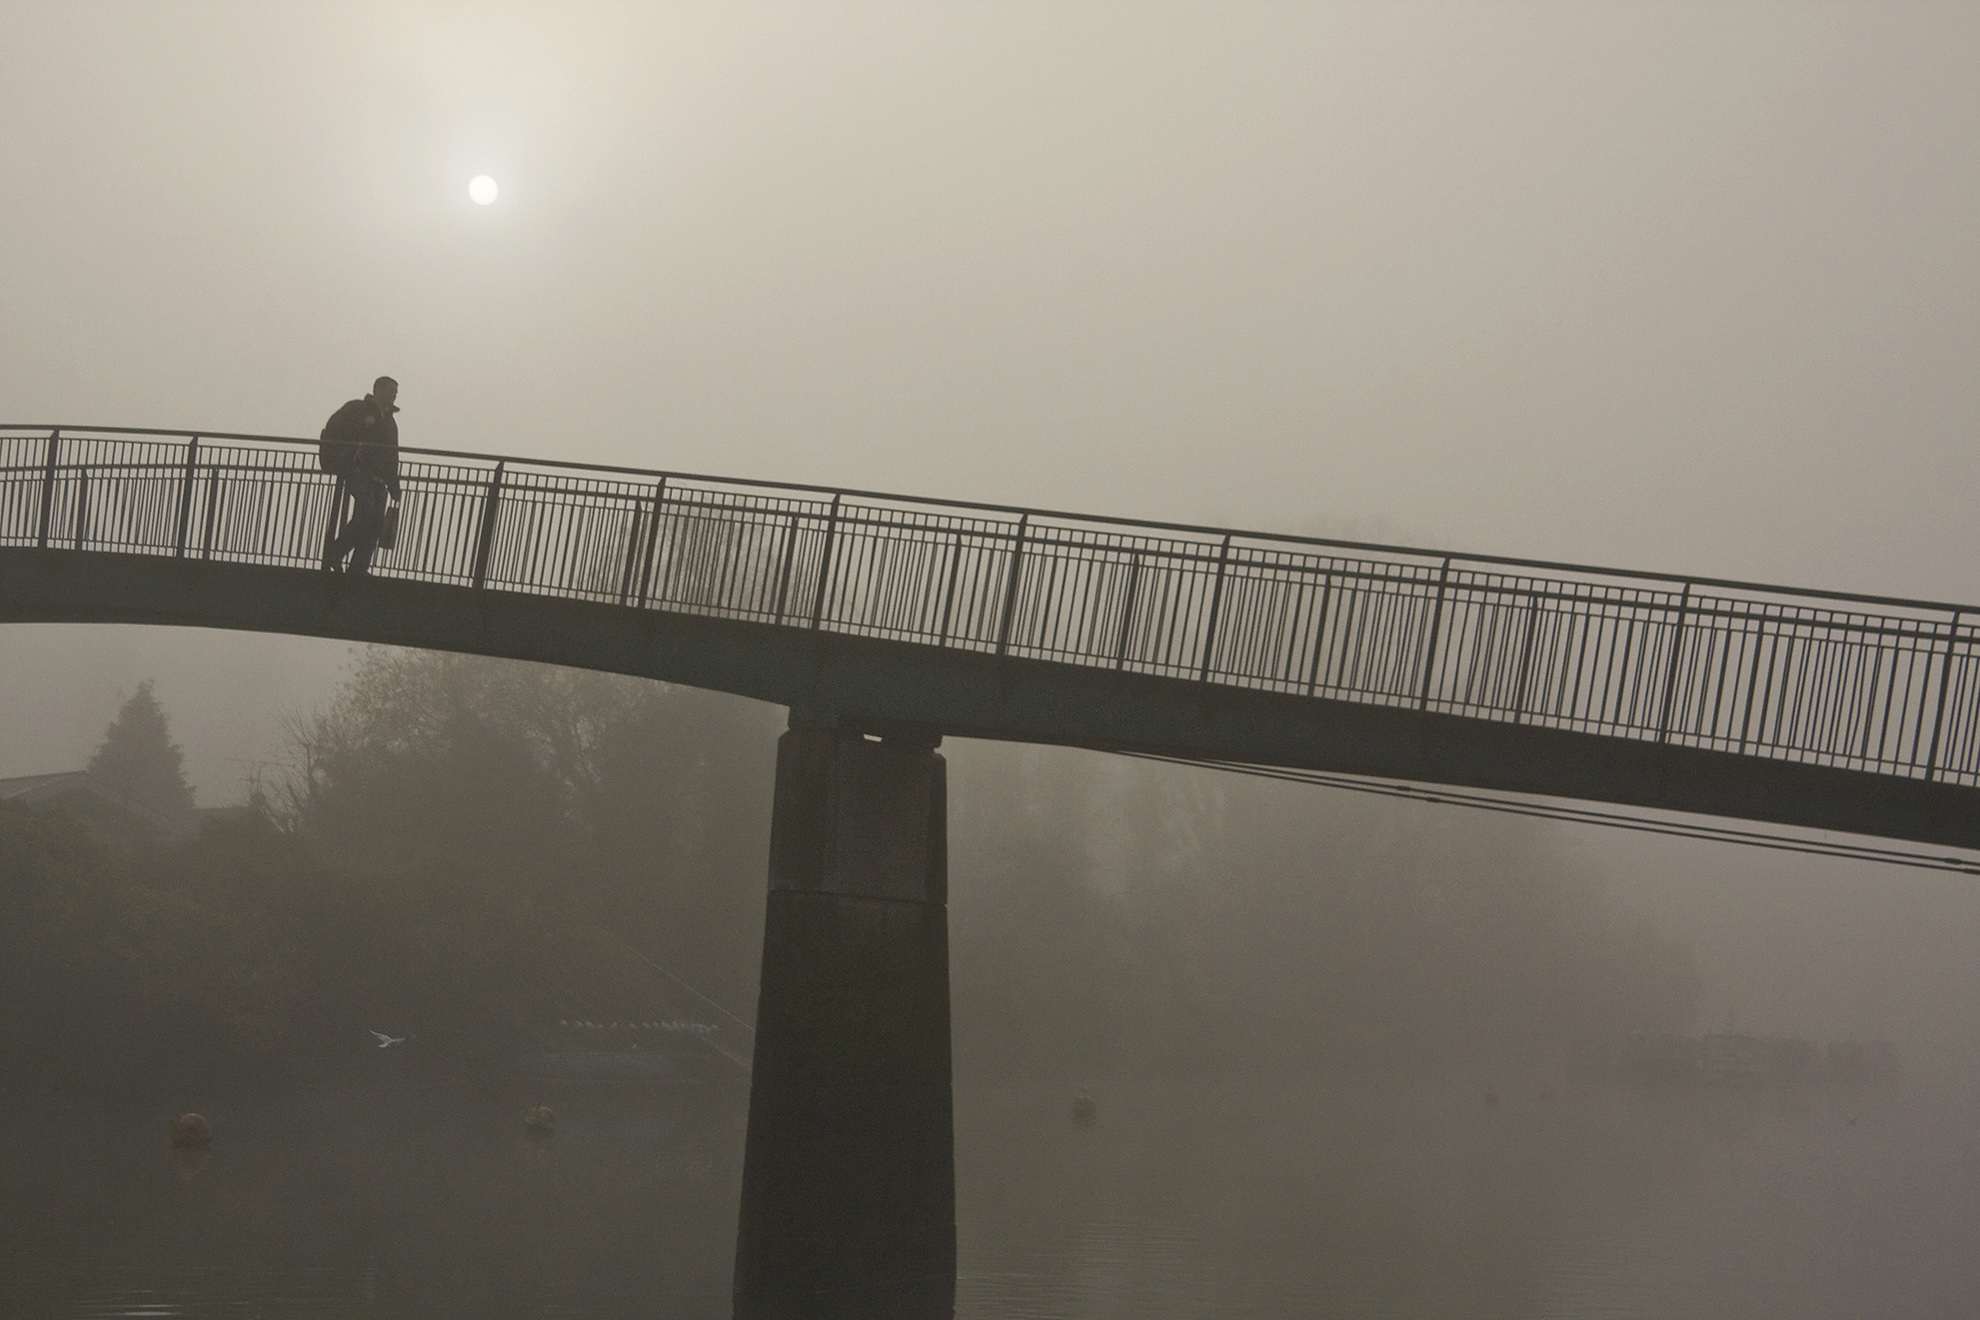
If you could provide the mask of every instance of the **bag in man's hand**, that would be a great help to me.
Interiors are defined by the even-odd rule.
[[[386,509],[378,541],[378,548],[386,550],[394,549],[396,543],[396,538],[400,517],[399,504],[395,499]]]

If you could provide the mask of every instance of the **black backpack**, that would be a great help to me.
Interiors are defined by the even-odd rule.
[[[356,456],[354,443],[345,437],[346,427],[340,424],[348,404],[332,415],[320,434],[319,453],[319,466],[324,473],[337,476],[347,475]]]

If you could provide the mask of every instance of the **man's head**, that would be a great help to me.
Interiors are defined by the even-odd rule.
[[[391,410],[394,406],[398,388],[397,381],[388,376],[380,376],[373,382],[371,395],[382,410]]]

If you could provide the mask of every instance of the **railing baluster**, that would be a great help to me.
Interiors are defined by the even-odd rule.
[[[211,559],[212,544],[219,499],[219,469],[218,464],[209,465],[206,498],[206,507],[203,520],[202,537],[202,558]]]
[[[79,466],[77,470],[77,502],[73,533],[73,549],[80,550],[84,548],[87,537],[87,527],[89,508],[89,474],[87,468]]]
[[[1116,646],[1114,669],[1123,670],[1130,638],[1138,589],[1142,558],[1139,551],[1132,554],[1120,629]]]
[[[1516,724],[1525,721],[1526,699],[1531,670],[1531,658],[1542,610],[1542,595],[1537,589],[1530,593],[1527,619],[1522,644],[1512,712]]]
[[[1761,654],[1767,640],[1766,625],[1767,617],[1764,613],[1758,616],[1757,626],[1753,635],[1754,641],[1746,695],[1742,707],[1741,729],[1737,750],[1738,754],[1745,754],[1754,716],[1755,702],[1761,669]],[[1771,667],[1771,655],[1768,662]]]
[[[819,630],[822,626],[837,534],[842,496],[835,493],[830,509],[821,556],[821,564],[813,613],[810,626],[815,631]]]
[[[1945,658],[1942,665],[1929,755],[1925,771],[1925,778],[1927,783],[1936,781],[1943,718],[1949,692],[1953,661],[1957,640],[1957,632],[1962,615],[1962,611],[1955,611],[1948,626]]]
[[[1022,569],[1022,562],[1029,514],[1021,516],[1015,532],[1008,577],[995,650],[995,654],[1000,658],[1006,654],[1014,616]]]
[[[1669,670],[1661,703],[1657,741],[1661,744],[1667,741],[1673,705],[1677,687],[1679,666],[1682,658],[1682,646],[1690,593],[1692,586],[1688,581],[1684,587],[1674,631],[1669,663]]]
[[[622,605],[626,603],[636,572],[641,540],[642,521],[640,502],[636,497],[631,503],[631,515],[619,584],[616,595],[617,602]]]
[[[1213,662],[1217,628],[1225,584],[1231,541],[1231,536],[1227,533],[1223,538],[1220,547],[1215,580],[1202,649],[1202,658],[1198,680],[1204,683],[1209,681]]]
[[[1426,650],[1417,708],[1421,710],[1427,709],[1434,672],[1434,665],[1441,626],[1451,558],[1447,556],[1443,561],[1438,580],[1438,586]]]
[[[471,587],[477,590],[485,588],[488,565],[494,536],[506,463],[498,461],[487,487],[482,510],[471,576]]]
[[[45,549],[48,545],[53,508],[58,456],[60,443],[60,428],[52,430],[46,441],[44,457],[44,471],[38,521],[37,548]]]
[[[643,555],[637,604],[643,609],[647,606],[651,598],[650,591],[660,528],[662,521],[668,478],[664,476],[656,484],[651,519]]]
[[[1333,587],[1333,573],[1330,568],[1323,576],[1323,588],[1313,632],[1313,639],[1304,694],[1312,697],[1316,690],[1317,680],[1325,649],[1327,627]]]
[[[950,546],[949,565],[937,645],[946,647],[952,619],[953,605],[963,551],[962,546],[963,533],[958,531]]]
[[[199,445],[199,439],[197,435],[190,437],[182,479],[175,540],[175,556],[181,558],[185,557]]]
[[[781,554],[775,610],[775,623],[780,627],[783,623],[788,600],[788,589],[791,577],[797,540],[799,532],[799,514],[794,510],[786,517],[783,549]]]

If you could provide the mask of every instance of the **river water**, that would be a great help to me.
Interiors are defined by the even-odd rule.
[[[1489,1109],[1482,1088],[1325,1082],[1184,1084],[1094,1082],[1099,1122],[1077,1128],[1061,1087],[958,1086],[959,1317],[1851,1317],[1972,1316],[1980,1293],[1980,1107],[1956,1090],[1661,1091],[1503,1084]],[[12,1097],[0,1106],[0,1315],[43,1317],[515,1316],[726,1316],[746,1099],[740,1088],[687,1091],[637,1083],[562,1082],[523,1086],[375,1085],[202,1105],[217,1135],[199,1165],[169,1157],[165,1126],[181,1103]],[[553,1140],[525,1140],[519,1116],[540,1095],[559,1113]]]

